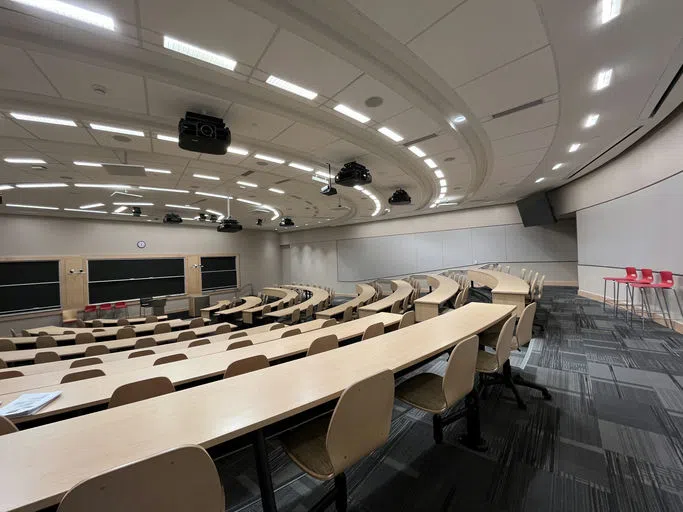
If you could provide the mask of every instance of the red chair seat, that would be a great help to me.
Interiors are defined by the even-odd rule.
[[[122,309],[127,308],[127,303],[125,302],[118,302],[113,306],[117,309]]]

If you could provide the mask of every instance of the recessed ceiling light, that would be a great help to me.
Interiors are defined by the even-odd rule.
[[[253,205],[257,206],[261,206],[261,203],[245,199],[239,198],[237,198],[237,201]]]
[[[595,78],[594,89],[597,91],[604,89],[610,85],[612,77],[613,71],[612,67],[611,69],[607,69],[599,71]]]
[[[208,175],[200,174],[193,174],[193,177],[201,179],[211,180],[216,181],[220,181],[220,177]]]
[[[430,158],[428,158],[424,160],[425,164],[430,168],[433,169],[437,168],[437,164]]]
[[[561,163],[556,163],[552,168],[552,170],[557,170],[561,168],[565,164]]]
[[[304,97],[310,100],[315,99],[318,95],[316,92],[309,90],[290,82],[284,80],[273,75],[270,75],[266,81],[269,84],[287,91],[300,96]]]
[[[56,118],[19,113],[11,112],[10,115],[14,118],[18,120],[41,123],[48,124],[52,124],[65,126],[76,127],[77,126],[75,122],[71,120],[67,119]]]
[[[243,148],[235,147],[230,145],[227,149],[228,154],[229,153],[236,154],[240,155],[245,156],[249,154],[249,151]]]
[[[120,206],[113,212],[118,214],[123,212],[129,208],[126,206]]]
[[[447,185],[447,180],[443,179],[440,179],[439,181],[439,185],[442,187],[446,187]]]
[[[8,158],[4,158],[5,163],[20,164],[46,164],[45,160],[34,158],[15,158],[12,157]]]
[[[78,208],[82,209],[87,209],[100,207],[106,205],[103,203],[95,203],[93,204],[83,205]]]
[[[25,208],[41,209],[48,210],[58,210],[60,209],[56,207],[46,206],[29,205],[21,204],[12,204],[8,203],[6,206],[10,207]]]
[[[540,183],[544,181],[545,179],[545,177],[541,177],[537,179],[536,178],[535,183]]]
[[[101,163],[82,161],[74,161],[73,164],[77,166],[94,167],[102,167]]]
[[[156,187],[140,186],[138,188],[143,190],[158,191],[162,192],[179,193],[189,193],[189,190],[177,189],[160,188]]]
[[[396,142],[400,142],[404,139],[401,135],[393,131],[387,127],[382,127],[377,130],[382,134]]]
[[[591,114],[586,117],[586,118],[584,122],[584,128],[590,128],[596,125],[599,119],[600,115],[598,114]]]
[[[232,71],[235,69],[237,62],[229,57],[215,53],[165,35],[164,36],[163,44],[165,48],[213,65]]]
[[[53,13],[59,15],[102,28],[113,31],[116,29],[114,19],[108,16],[75,6],[69,4],[58,0],[13,0],[15,2],[45,10]]]
[[[117,189],[129,189],[133,187],[127,185],[107,184],[101,184],[81,183],[77,183],[73,186],[80,188],[94,188]]]
[[[426,156],[426,153],[423,151],[418,147],[414,145],[413,145],[408,148],[408,149],[417,156],[417,157],[422,158]]]
[[[194,210],[200,210],[201,208],[188,205],[187,205],[166,204],[165,205],[166,207],[173,208],[181,209]]]
[[[279,164],[284,164],[285,160],[272,156],[258,153],[254,155],[254,158],[263,160]]]
[[[434,172],[435,176],[438,178],[442,178],[444,177],[444,173],[440,169],[436,169]]]
[[[14,187],[11,185],[0,185],[0,191],[13,189]]]
[[[195,192],[196,195],[200,195],[202,196],[218,198],[223,199],[232,199],[232,197],[230,196],[212,193],[199,192]]]
[[[313,172],[314,168],[307,166],[306,165],[294,162],[289,162],[288,166],[301,170],[308,172]]]
[[[334,110],[355,120],[361,123],[367,123],[370,119],[370,118],[361,113],[354,110],[343,104],[339,104],[334,107]]]
[[[89,213],[104,214],[108,213],[107,211],[97,210],[80,209],[70,208],[63,208],[64,211],[78,212],[83,213]],[[104,206],[103,204],[100,206]]]
[[[570,152],[576,152],[581,146],[581,144],[579,143],[575,143],[571,144],[568,150]]]
[[[246,187],[257,188],[258,186],[259,185],[250,182],[240,181],[236,181],[237,184]]]
[[[460,124],[466,121],[466,117],[463,115],[456,115],[452,120],[452,122],[456,124]]]
[[[619,16],[621,9],[621,0],[601,0],[601,23],[604,24]]]
[[[149,173],[167,174],[171,174],[173,173],[169,170],[159,169],[149,168],[145,168],[145,171]]]
[[[144,133],[143,131],[124,128],[117,127],[95,123],[90,123],[90,127],[95,130],[134,136],[144,137]]]
[[[156,137],[159,140],[177,143],[179,142],[179,138],[178,137],[160,134],[157,134]]]
[[[25,183],[23,184],[16,184],[16,188],[57,188],[68,187],[68,184],[62,183]]]
[[[285,191],[280,189],[274,188],[269,188],[268,190],[275,193],[280,194],[284,194],[285,192]]]
[[[440,189],[440,194],[443,195],[447,192],[447,187],[443,186]]]
[[[114,202],[113,205],[116,206],[154,206],[154,203],[148,202]]]

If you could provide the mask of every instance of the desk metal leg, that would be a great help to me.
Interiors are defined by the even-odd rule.
[[[466,411],[467,433],[460,438],[460,442],[465,446],[473,450],[482,452],[488,449],[486,441],[481,437],[481,430],[479,404],[479,395],[476,387],[465,397]]]
[[[272,477],[268,462],[268,457],[265,437],[262,429],[258,429],[254,434],[254,439],[253,443],[262,504],[264,512],[277,512]]]

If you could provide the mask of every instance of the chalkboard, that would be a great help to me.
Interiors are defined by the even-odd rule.
[[[150,258],[146,259],[122,259],[88,260],[88,277],[90,282],[101,281],[107,281],[125,279],[155,277],[179,276],[184,275],[184,258]]]
[[[37,310],[59,308],[60,302],[59,261],[17,261],[0,263],[0,314],[18,313]]]
[[[237,279],[236,256],[225,256],[223,257],[201,257],[201,264],[202,291],[208,291],[226,288],[233,288],[237,286]]]

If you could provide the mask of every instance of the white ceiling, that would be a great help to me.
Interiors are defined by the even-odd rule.
[[[56,189],[13,189],[2,192],[4,203],[55,206],[58,212],[0,206],[0,212],[89,217],[98,215],[63,210],[101,201],[109,213],[115,208],[110,190],[73,187],[74,183],[124,183],[155,206],[142,208],[152,222],[171,209],[164,204],[188,204],[225,212],[225,200],[195,195],[195,191],[224,194],[272,206],[282,215],[292,216],[299,228],[431,213],[437,210],[477,206],[481,201],[510,202],[542,187],[556,187],[638,125],[650,129],[676,106],[668,103],[653,119],[643,115],[683,60],[681,33],[683,5],[679,0],[624,1],[621,15],[607,24],[599,24],[599,0],[563,2],[523,0],[339,0],[325,5],[299,0],[194,0],[67,0],[75,5],[114,17],[118,29],[112,33],[9,0],[0,0],[0,158],[38,158],[46,161],[46,170],[0,161],[0,184],[65,182],[70,186]],[[223,117],[233,133],[233,146],[249,149],[249,156],[196,154],[179,149],[175,143],[156,140],[156,134],[176,135],[178,119],[188,110]],[[329,161],[335,171],[354,158],[374,172],[370,192],[378,196],[380,208],[359,191],[339,187],[341,196],[325,198],[310,173],[287,166],[294,161],[324,171]],[[237,60],[234,73],[163,49],[164,34]],[[100,168],[74,166],[73,161],[119,162],[172,171],[133,178],[112,177]],[[406,145],[413,140],[445,173],[448,200],[459,201],[458,207],[429,208],[439,196],[438,178]],[[264,83],[270,73],[318,93],[314,100],[307,100]],[[13,120],[10,111],[74,119],[76,128]],[[249,219],[259,214],[273,230],[279,222],[245,202],[232,202],[232,215]],[[142,130],[146,136],[123,138],[89,128],[91,122]],[[613,85],[598,94],[591,88],[596,71],[613,66]],[[398,186],[408,190],[414,205],[389,209],[387,199]],[[332,110],[340,102],[372,118],[363,125]],[[376,132],[384,125],[405,138],[399,144]],[[256,160],[254,153],[272,154],[287,161],[281,165]],[[600,113],[599,124],[587,131],[581,125],[588,113]],[[189,194],[138,190],[142,186],[189,190]],[[457,113],[468,117],[455,131],[448,124]],[[572,142],[583,143],[578,153],[566,153]],[[256,183],[258,188],[239,188],[238,180]],[[195,178],[196,173],[216,176],[219,182]],[[365,104],[373,96],[383,100],[378,107]],[[532,101],[539,104],[500,116]],[[560,171],[550,171],[557,161],[565,164]],[[281,195],[267,190],[273,187],[286,191]]]

